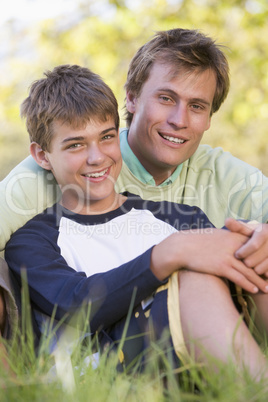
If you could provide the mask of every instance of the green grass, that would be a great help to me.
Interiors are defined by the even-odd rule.
[[[35,351],[30,319],[30,311],[27,307],[22,315],[22,324],[10,342],[3,340],[7,351],[7,359],[10,368],[9,372],[0,361],[0,401],[15,402],[27,401],[72,402],[101,401],[138,402],[186,401],[195,402],[220,401],[229,402],[267,402],[268,396],[266,381],[255,382],[246,371],[239,375],[233,363],[225,364],[213,361],[205,367],[193,362],[187,366],[182,366],[174,371],[168,355],[163,353],[160,343],[153,343],[148,358],[148,364],[144,372],[140,373],[138,361],[132,368],[131,372],[121,372],[117,371],[118,359],[118,353],[104,354],[100,357],[99,363],[96,367],[91,364],[85,364],[86,358],[92,354],[91,345],[79,344],[75,347],[70,357],[65,351],[60,349],[57,355],[51,355],[48,351],[48,343],[45,338],[42,342],[37,355]],[[264,352],[268,354],[267,341],[263,340],[261,346]],[[27,291],[22,302],[26,305]],[[217,368],[212,371],[212,366]]]
[[[85,347],[79,344],[70,358],[65,352],[57,356],[58,372],[55,365],[55,357],[48,354],[45,345],[41,349],[37,357],[34,352],[32,335],[30,330],[28,336],[18,333],[10,344],[6,343],[9,364],[12,374],[1,365],[0,370],[1,385],[0,401],[65,401],[75,401],[79,402],[92,401],[96,402],[107,401],[144,401],[192,401],[214,401],[239,402],[268,401],[268,395],[265,381],[256,383],[249,377],[246,371],[241,375],[237,373],[234,365],[218,363],[216,372],[204,367],[194,364],[176,370],[172,370],[168,357],[162,355],[159,345],[153,344],[147,369],[142,374],[134,367],[131,373],[117,371],[118,358],[116,354],[101,357],[97,368],[85,364],[85,357],[91,354],[90,346]]]

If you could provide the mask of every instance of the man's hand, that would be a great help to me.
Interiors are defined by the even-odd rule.
[[[227,218],[225,222],[225,226],[232,232],[239,233],[249,237],[248,241],[238,249],[235,253],[235,257],[243,261],[246,266],[254,269],[256,273],[260,275],[264,275],[268,278],[268,224],[263,224],[256,222],[247,222],[237,221],[231,218]]]

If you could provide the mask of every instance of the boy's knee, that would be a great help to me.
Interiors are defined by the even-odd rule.
[[[182,280],[188,281],[193,284],[204,283],[217,285],[221,285],[226,283],[225,279],[212,274],[205,273],[201,272],[193,271],[186,269],[184,269],[179,271],[179,280],[184,279]]]
[[[198,292],[200,294],[204,292],[226,292],[230,293],[228,285],[226,280],[215,275],[204,273],[187,270],[179,271],[179,280],[178,278],[180,290],[186,290],[186,291],[190,290]]]

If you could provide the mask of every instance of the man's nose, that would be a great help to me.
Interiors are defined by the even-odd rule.
[[[168,119],[168,123],[176,127],[181,128],[186,128],[188,125],[188,110],[187,106],[182,103],[179,103],[173,108],[172,109]]]

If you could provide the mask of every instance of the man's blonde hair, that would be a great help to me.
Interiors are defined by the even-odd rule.
[[[144,84],[148,79],[153,65],[158,62],[171,66],[174,75],[178,75],[181,71],[190,73],[196,71],[198,72],[210,69],[215,73],[216,81],[216,89],[212,106],[211,114],[218,110],[228,94],[230,84],[229,79],[229,68],[227,59],[221,49],[221,46],[216,44],[211,38],[204,35],[197,30],[178,29],[180,28],[166,31],[160,31],[148,42],[139,49],[133,58],[129,67],[125,89],[135,97],[139,97]],[[133,114],[126,110],[126,117],[127,125],[130,126],[133,116]]]

